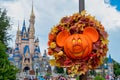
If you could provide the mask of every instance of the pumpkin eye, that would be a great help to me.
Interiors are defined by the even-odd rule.
[[[73,39],[72,42],[75,43],[75,39]]]
[[[78,42],[81,43],[81,39],[78,39]]]

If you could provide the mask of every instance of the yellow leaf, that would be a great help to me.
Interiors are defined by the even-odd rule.
[[[57,27],[53,27],[51,31],[53,32],[51,33],[57,33],[58,32],[58,28]]]
[[[50,44],[50,48],[55,48],[56,47],[56,43],[55,42],[51,42]]]
[[[81,13],[82,17],[83,16],[87,13],[86,12],[84,9]]]
[[[80,75],[85,74],[85,73],[86,72],[82,71],[81,70]]]
[[[108,44],[109,40],[105,39],[102,37],[100,37],[100,41],[101,39],[103,44]]]
[[[100,26],[100,22],[96,21],[94,21],[96,24],[96,26]]]
[[[51,59],[49,62],[51,66],[55,66],[56,62],[55,63],[55,59]]]

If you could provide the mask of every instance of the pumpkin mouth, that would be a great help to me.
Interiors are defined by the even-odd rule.
[[[83,51],[83,50],[82,46],[78,45],[74,45],[76,46],[73,46],[73,50],[75,53],[79,53],[79,52]]]
[[[83,54],[85,52],[83,51],[82,51],[78,53],[74,53],[74,56],[81,58],[79,56]]]

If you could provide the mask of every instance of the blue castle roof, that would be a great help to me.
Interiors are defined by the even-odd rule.
[[[113,61],[110,54],[108,58],[108,63],[113,63]]]
[[[28,52],[30,56],[30,50],[28,45],[27,44],[24,48],[24,55],[25,55],[27,51],[28,51]]]
[[[15,53],[19,51],[19,46],[20,45],[16,44],[16,48],[14,50]]]
[[[36,40],[35,41],[35,42],[39,42],[38,36]]]
[[[26,28],[25,21],[24,19],[23,24],[21,33],[22,37],[25,32],[26,34],[27,37],[28,35],[26,32]]]
[[[34,52],[40,53],[40,49],[39,46],[36,46],[34,50]]]

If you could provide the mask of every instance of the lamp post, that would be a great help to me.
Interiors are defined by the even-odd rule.
[[[84,1],[86,0],[79,0],[79,13],[84,10],[85,10],[85,2]],[[87,80],[87,71],[83,76],[83,74],[79,76],[79,80]]]
[[[84,0],[79,0],[79,12],[80,12],[85,9],[84,4]]]

